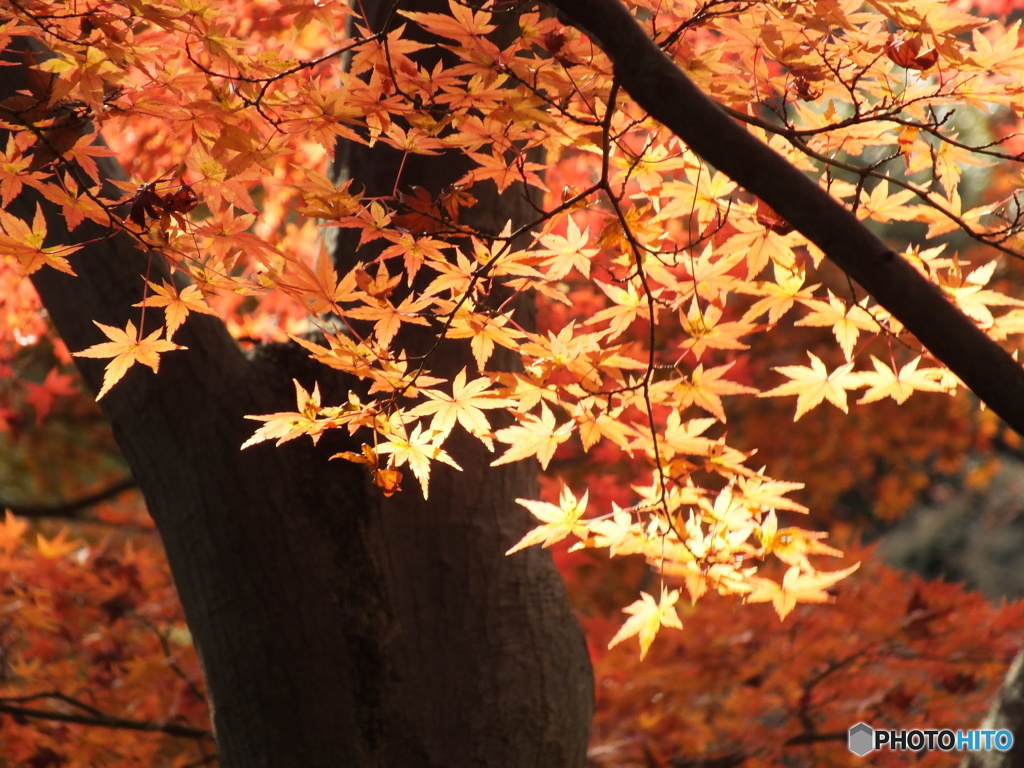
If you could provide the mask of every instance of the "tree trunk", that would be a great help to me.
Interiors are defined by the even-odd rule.
[[[292,377],[309,387],[318,380],[326,402],[338,402],[353,382],[311,362],[295,347],[268,347],[246,357],[215,318],[192,315],[174,337],[189,350],[166,354],[158,376],[135,366],[101,403],[159,530],[207,679],[222,766],[226,768],[497,766],[580,766],[584,762],[592,705],[592,680],[585,645],[548,554],[535,548],[507,558],[504,553],[530,526],[515,498],[533,494],[535,467],[522,464],[490,468],[491,456],[456,439],[450,450],[466,471],[435,468],[428,503],[414,486],[388,500],[369,484],[365,467],[326,459],[338,446],[329,434],[316,449],[306,441],[238,450],[256,425],[242,417],[292,408]],[[91,320],[120,327],[137,314],[147,257],[123,236],[89,244],[71,259],[77,278],[44,268],[32,278],[59,333],[72,351],[102,340]],[[38,199],[43,206],[50,232],[47,243],[88,241],[105,233],[86,224],[70,236],[57,208],[25,191],[12,204],[10,213],[30,220]],[[103,374],[101,361],[78,360],[90,390],[98,391]],[[22,86],[10,67],[0,88],[0,99]],[[163,267],[155,262],[149,279],[158,279]],[[111,177],[122,172],[110,163],[103,166]]]
[[[961,768],[1022,768],[1024,764],[1024,650],[1014,659],[984,721],[977,727],[982,730],[995,731],[1007,730],[1013,735],[1014,742],[1011,748],[1005,752],[991,749],[969,752],[961,764]]]

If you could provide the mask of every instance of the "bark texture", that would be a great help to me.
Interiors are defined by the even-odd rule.
[[[369,485],[364,467],[326,459],[340,444],[313,447],[306,442],[238,450],[255,425],[243,416],[287,409],[293,402],[292,377],[309,387],[318,379],[326,401],[341,397],[354,382],[312,363],[292,346],[272,347],[244,356],[219,320],[192,315],[175,337],[188,351],[165,354],[159,375],[133,368],[101,403],[161,534],[208,682],[222,766],[226,768],[312,768],[342,766],[378,768],[583,766],[592,707],[592,679],[585,643],[548,554],[535,548],[511,558],[503,554],[530,526],[514,498],[532,493],[531,466],[488,467],[490,457],[457,444],[451,450],[467,471],[435,470],[429,503],[415,497],[415,487],[386,501]],[[102,340],[93,320],[123,328],[142,295],[147,259],[126,236],[98,239],[70,258],[78,278],[44,268],[32,279],[68,348],[76,351]],[[11,213],[29,219],[40,201],[47,217],[51,243],[85,241],[106,234],[97,226],[84,226],[69,235],[57,208],[25,191],[12,205]],[[77,360],[90,390],[99,391],[103,361]],[[0,87],[0,99],[19,88],[19,70],[9,68]],[[115,163],[103,163],[109,178],[122,173]],[[149,277],[158,280],[163,270],[157,257]]]
[[[978,728],[992,731],[1007,730],[1014,735],[1014,743],[1008,751],[991,750],[970,752],[961,764],[961,768],[1024,768],[1024,696],[1024,652],[1020,652],[1012,663],[1001,688],[986,717]]]

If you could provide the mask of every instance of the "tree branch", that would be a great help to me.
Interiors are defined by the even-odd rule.
[[[25,699],[0,699],[0,712],[17,717],[28,717],[98,727],[147,732],[157,732],[176,737],[204,739],[213,740],[213,734],[207,729],[172,723],[163,723],[151,721],[141,721],[107,715],[62,695],[44,694],[29,698],[58,698],[86,710],[84,714],[80,714],[27,707],[11,702]]]
[[[125,478],[95,492],[78,498],[50,505],[40,505],[18,504],[7,502],[0,498],[0,509],[7,509],[17,516],[25,518],[60,518],[77,519],[81,517],[83,512],[90,507],[114,497],[126,490],[137,487],[136,482],[130,478]]]
[[[588,34],[611,60],[617,81],[643,109],[683,140],[699,156],[762,199],[819,248],[907,328],[938,359],[965,383],[982,401],[1018,432],[1024,434],[1024,370],[1010,355],[945,298],[940,289],[926,279],[813,180],[751,134],[697,88],[648,35],[620,0],[547,0],[564,20]]]

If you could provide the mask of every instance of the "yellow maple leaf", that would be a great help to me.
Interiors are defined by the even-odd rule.
[[[464,367],[452,381],[452,395],[430,389],[420,389],[421,393],[428,398],[427,402],[419,404],[409,411],[410,416],[434,415],[429,428],[438,435],[438,442],[448,436],[457,422],[486,445],[489,451],[493,451],[493,441],[489,438],[490,425],[483,410],[509,406],[513,404],[512,400],[496,397],[486,391],[492,383],[490,379],[482,377],[468,383],[466,381],[466,371]]]
[[[845,413],[848,412],[846,390],[863,387],[857,374],[850,373],[854,364],[847,363],[829,373],[820,359],[809,351],[811,366],[784,366],[772,368],[788,377],[792,380],[771,390],[761,393],[761,397],[798,395],[797,405],[794,421],[826,399]]]
[[[428,489],[431,461],[439,461],[461,471],[461,467],[439,446],[440,439],[437,433],[432,430],[424,431],[421,424],[417,424],[412,433],[407,437],[396,435],[388,436],[388,442],[377,447],[377,454],[392,454],[392,469],[408,463],[422,488],[424,499],[428,499]]]
[[[544,402],[541,402],[541,414],[539,418],[530,414],[523,414],[520,424],[500,430],[494,435],[499,442],[511,444],[509,450],[490,465],[496,466],[536,455],[543,470],[547,467],[558,445],[568,440],[574,428],[574,423],[570,421],[557,427],[553,414]]]
[[[532,529],[515,545],[507,551],[506,556],[530,546],[540,544],[546,548],[562,540],[571,534],[583,537],[586,532],[586,526],[578,522],[587,509],[589,492],[585,491],[582,497],[577,500],[568,487],[563,485],[558,506],[547,502],[516,498],[516,502],[528,509],[543,524]]]
[[[786,572],[781,585],[766,579],[762,580],[756,589],[746,597],[746,602],[772,602],[778,615],[783,619],[794,609],[797,603],[830,603],[834,598],[825,590],[858,569],[861,564],[857,563],[850,567],[839,571],[827,572],[804,571],[794,565]]]
[[[587,248],[592,240],[589,227],[581,231],[575,221],[569,217],[565,236],[551,233],[540,237],[540,244],[546,247],[535,251],[536,255],[545,256],[544,262],[548,267],[548,278],[552,280],[562,279],[575,267],[585,278],[590,276],[591,259],[599,252],[599,248]]]
[[[714,304],[703,304],[694,296],[685,315],[680,308],[679,315],[682,328],[688,337],[679,344],[680,348],[691,352],[696,360],[700,360],[706,350],[711,349],[733,350],[738,349],[747,349],[749,345],[739,340],[742,336],[750,334],[756,330],[756,326],[740,321],[721,321],[723,310]]]
[[[40,534],[37,534],[37,549],[44,558],[49,559],[58,559],[72,552],[80,546],[80,542],[73,540],[67,540],[67,530],[61,530],[58,534],[51,539],[47,539]]]
[[[948,392],[949,388],[943,384],[944,370],[936,368],[916,370],[922,356],[917,357],[909,363],[900,368],[898,372],[872,355],[871,358],[875,371],[856,374],[863,386],[870,386],[866,393],[858,400],[858,404],[870,403],[890,396],[899,404],[904,403],[914,391]]]
[[[822,541],[828,534],[824,532],[814,532],[794,527],[778,529],[778,520],[774,509],[771,509],[757,534],[762,544],[761,557],[773,554],[788,565],[797,567],[804,571],[814,571],[809,559],[809,555],[823,555],[841,557],[842,551],[829,546]]]
[[[828,301],[812,299],[801,302],[813,311],[809,314],[796,321],[795,325],[804,326],[831,327],[836,338],[842,348],[847,362],[852,360],[855,345],[861,331],[879,331],[879,324],[863,306],[867,299],[858,304],[849,304],[830,292]]]
[[[631,614],[631,618],[626,621],[609,643],[609,649],[633,635],[638,635],[641,650],[640,655],[642,661],[662,626],[682,629],[682,624],[674,607],[680,596],[678,589],[669,591],[662,585],[660,600],[656,602],[651,595],[641,591],[641,599],[622,609],[626,613]]]
[[[160,353],[186,348],[172,342],[160,339],[164,329],[158,329],[142,340],[133,322],[129,321],[123,330],[94,321],[95,325],[111,340],[97,344],[73,354],[80,357],[97,358],[112,358],[105,368],[102,388],[96,398],[98,402],[124,375],[129,368],[136,362],[149,367],[154,373],[158,371]]]
[[[306,391],[298,381],[293,379],[296,392],[297,412],[281,412],[265,415],[250,415],[245,418],[265,422],[251,437],[242,444],[241,449],[275,438],[278,446],[307,433],[316,445],[327,422],[317,418],[322,412],[321,398],[317,383],[311,393]]]
[[[611,305],[597,312],[583,323],[587,325],[598,324],[609,320],[607,340],[612,340],[625,333],[637,318],[650,318],[650,310],[646,296],[642,296],[637,286],[638,279],[627,282],[625,288],[595,280],[594,282],[608,297],[611,301]]]
[[[703,364],[699,364],[691,371],[688,379],[672,380],[665,385],[680,409],[693,404],[712,414],[721,422],[726,422],[726,416],[721,398],[722,395],[743,394],[756,392],[754,388],[723,378],[724,374],[736,363],[730,362],[724,365],[705,369]]]

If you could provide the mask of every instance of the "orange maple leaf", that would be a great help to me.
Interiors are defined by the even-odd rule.
[[[7,509],[4,520],[0,525],[0,552],[8,552],[13,551],[15,547],[19,545],[27,528],[27,522],[21,518],[15,517],[11,511]]]
[[[165,322],[167,330],[167,336],[168,342],[191,311],[214,315],[217,313],[206,302],[197,286],[191,284],[180,290],[175,286],[166,280],[162,280],[161,286],[147,280],[147,283],[154,293],[135,305],[136,307],[159,306],[165,307]]]
[[[345,311],[346,316],[359,319],[375,321],[374,330],[377,341],[381,347],[386,349],[398,332],[402,323],[422,325],[430,324],[421,314],[425,308],[431,305],[432,301],[428,299],[415,299],[411,296],[403,299],[401,303],[397,306],[386,300],[378,300],[377,306],[369,305]]]
[[[471,347],[479,369],[483,371],[487,362],[493,353],[496,344],[514,350],[519,350],[523,334],[507,326],[512,316],[508,314],[490,316],[468,311],[459,311],[453,319],[447,333],[448,339],[471,338]]]
[[[483,11],[475,12],[470,8],[455,2],[449,2],[450,14],[434,13],[422,13],[407,11],[399,11],[399,14],[413,20],[422,27],[436,35],[466,43],[477,37],[482,37],[495,29],[495,25],[491,24],[491,13]]]
[[[186,348],[172,342],[160,339],[164,329],[161,327],[142,340],[132,321],[128,321],[125,331],[93,321],[111,341],[97,344],[73,354],[80,357],[97,358],[114,358],[106,365],[102,387],[96,398],[97,401],[103,397],[115,383],[121,379],[129,368],[137,362],[147,366],[156,373],[159,368],[159,353]]]
[[[24,277],[32,274],[46,264],[68,274],[75,275],[74,271],[65,257],[78,250],[81,246],[56,246],[45,249],[44,244],[47,234],[47,223],[38,202],[31,229],[25,221],[0,209],[0,255],[12,255],[19,263],[18,276]]]

